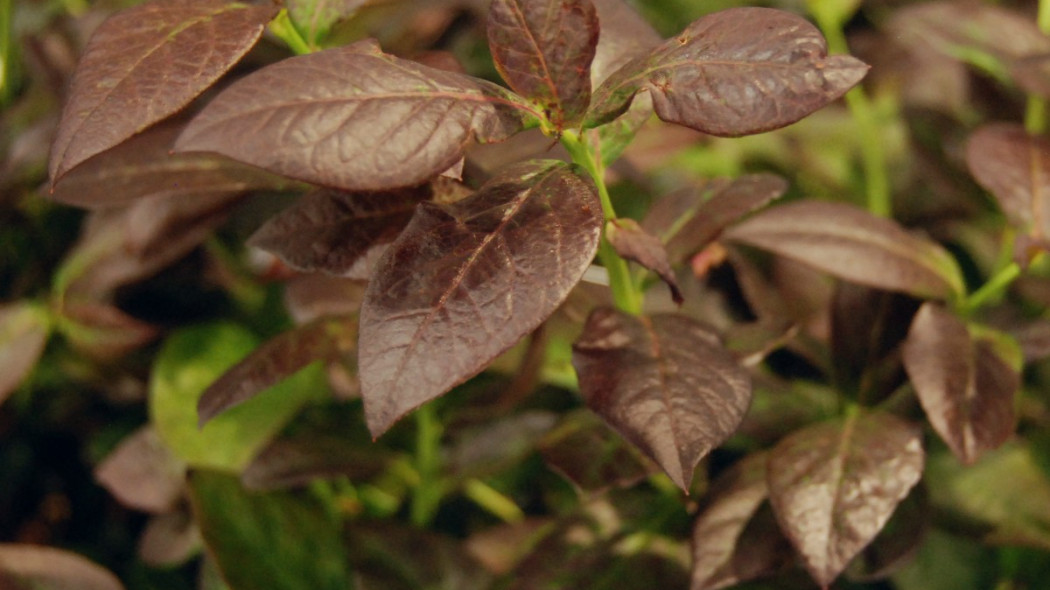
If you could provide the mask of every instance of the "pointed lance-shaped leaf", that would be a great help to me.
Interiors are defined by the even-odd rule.
[[[606,224],[605,237],[621,257],[633,261],[654,272],[667,284],[671,291],[672,298],[676,304],[681,305],[684,301],[666,251],[658,238],[648,233],[634,220],[627,218],[609,220]]]
[[[701,458],[731,435],[742,420],[751,399],[750,378],[721,344],[717,335],[703,325],[683,315],[663,314],[650,317],[637,317],[603,306],[590,314],[580,338],[573,344],[573,363],[579,377],[581,392],[588,406],[620,433],[656,461],[679,487],[687,491],[695,468]]]
[[[995,196],[1001,208],[1014,226],[1038,240],[1050,238],[1050,141],[1043,137],[1029,135],[1021,125],[1007,123],[998,123],[981,126],[969,139],[966,150],[966,161],[970,171],[981,185]]]
[[[919,430],[889,414],[856,410],[844,418],[807,427],[784,438],[772,450],[768,465],[768,482],[771,501],[778,520],[789,538],[801,555],[806,568],[819,585],[827,587],[859,552],[872,541],[888,520],[898,504],[921,477],[924,466],[924,456]]]
[[[1000,446],[1013,434],[1016,422],[1013,398],[1020,385],[1020,377],[1016,368],[999,356],[987,342],[973,337],[965,322],[941,306],[926,302],[915,317],[902,350],[904,365],[931,424],[957,457],[966,464],[973,464],[986,452]]]
[[[877,217],[851,205],[832,202],[801,201],[763,211],[724,233],[727,239],[747,244],[796,260],[845,280],[881,289],[903,292],[921,298],[946,298],[964,293],[961,272],[954,258],[939,244],[910,233],[893,221]]]
[[[122,142],[136,133],[176,112],[209,87],[252,47],[276,12],[275,6],[267,4],[252,5],[221,0],[156,0],[121,11],[101,24],[92,37],[75,72],[52,149],[49,172],[53,183],[79,163]]]
[[[269,220],[253,234],[248,243],[274,254],[294,269],[309,272],[320,271],[348,278],[367,279],[382,253],[408,223],[417,204],[431,195],[429,184],[418,187],[377,193],[349,193],[328,189],[319,189],[298,199],[295,204]]]
[[[697,20],[678,36],[667,41],[650,54],[627,63],[605,81],[595,92],[584,125],[590,127],[608,122],[624,112],[637,92],[647,90],[651,94],[656,113],[661,119],[720,136],[739,136],[776,129],[795,122],[835,100],[860,81],[869,69],[867,65],[848,55],[828,56],[826,43],[816,28],[803,18],[780,10],[744,6],[721,11]]]
[[[450,168],[460,159],[470,139],[489,143],[503,140],[523,128],[523,117],[533,110],[521,98],[494,84],[457,73],[434,69],[382,53],[374,41],[364,41],[348,46],[295,57],[262,68],[235,83],[210,102],[191,122],[176,143],[176,151],[213,151],[291,178],[350,191],[375,191],[420,184]]]
[[[0,404],[15,391],[36,365],[44,351],[52,326],[52,320],[49,312],[44,304],[27,301],[22,301],[0,305]]]
[[[543,322],[567,296],[595,256],[602,224],[601,208],[594,187],[569,166],[554,161],[530,161],[508,168],[485,184],[472,196],[449,205],[422,203],[410,223],[383,256],[368,287],[361,313],[359,368],[367,422],[374,436],[380,435],[401,416],[480,372],[489,362]]]
[[[513,90],[537,104],[558,130],[576,124],[589,104],[591,92],[589,70],[598,41],[599,27],[597,13],[591,0],[555,0],[540,2],[525,0],[493,0],[489,9],[487,27],[489,46],[497,69]]]

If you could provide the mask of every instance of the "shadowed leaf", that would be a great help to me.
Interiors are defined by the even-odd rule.
[[[49,172],[53,183],[79,163],[122,142],[134,134],[178,111],[211,85],[253,46],[276,11],[273,5],[252,5],[214,0],[156,0],[119,12],[98,27],[77,67],[52,149]]]
[[[241,475],[242,485],[251,490],[271,490],[304,486],[317,479],[343,476],[349,478],[351,482],[369,479],[378,475],[387,468],[389,459],[387,453],[373,447],[364,448],[347,440],[330,435],[311,434],[292,438],[275,440],[256,455]]]
[[[236,82],[214,99],[193,119],[176,143],[176,151],[213,151],[292,178],[351,191],[375,191],[417,185],[455,165],[472,138],[485,142],[501,141],[521,129],[526,108],[511,93],[491,83],[460,74],[438,70],[381,53],[374,42],[366,42],[291,58],[261,69]]]
[[[200,553],[202,542],[200,531],[188,510],[182,509],[151,517],[142,532],[138,544],[138,556],[145,564],[155,567],[172,567],[182,565]]]
[[[687,491],[695,467],[701,458],[731,435],[741,421],[750,401],[751,391],[749,376],[721,344],[717,335],[704,326],[685,316],[666,314],[649,317],[633,317],[609,308],[600,308],[591,313],[580,337],[573,346],[573,363],[579,376],[581,392],[588,406],[602,417],[616,430],[657,462],[678,486]]]
[[[938,244],[911,234],[892,221],[874,216],[861,209],[842,203],[810,201],[801,201],[767,210],[754,216],[725,232],[728,239],[764,249],[806,264],[843,279],[876,288],[907,293],[922,298],[946,298],[964,292],[961,273],[953,257]]]
[[[606,225],[605,235],[609,242],[621,257],[633,261],[654,272],[667,284],[670,289],[673,301],[680,306],[684,300],[666,252],[662,243],[658,238],[648,233],[634,220],[627,218],[609,220]]]
[[[933,427],[961,461],[971,465],[984,453],[1001,445],[1013,434],[1015,426],[1014,397],[1020,385],[1020,374],[1010,363],[999,357],[986,341],[975,339],[964,322],[939,305],[926,302],[915,317],[902,351],[904,363],[919,399]]]
[[[598,494],[613,487],[628,487],[643,479],[655,470],[655,466],[591,412],[579,411],[567,415],[540,442],[540,451],[548,465],[574,484],[578,489],[591,494]]]
[[[729,9],[701,18],[676,37],[667,41],[648,56],[635,59],[610,76],[595,92],[585,125],[591,127],[610,121],[624,112],[637,92],[647,90],[651,95],[656,113],[662,119],[717,136],[739,136],[775,129],[795,122],[838,98],[863,78],[869,67],[851,56],[828,56],[825,42],[817,29],[799,16],[773,9],[748,7]]]
[[[0,544],[0,584],[9,578],[20,584],[11,590],[109,590],[124,590],[122,584],[112,573],[93,562],[72,552],[43,546],[24,544],[6,544]]]
[[[589,104],[591,91],[589,70],[598,40],[599,28],[596,10],[590,0],[554,0],[543,2],[524,0],[493,0],[489,8],[487,26],[489,44],[497,69],[513,90],[537,104],[559,130],[577,123]]]
[[[124,439],[97,467],[94,474],[96,481],[104,487],[125,506],[138,510],[159,514],[173,510],[181,498],[185,483],[185,465],[176,459],[162,442],[153,428],[146,425]]]
[[[0,306],[0,404],[13,393],[34,368],[43,352],[51,329],[51,318],[49,312],[43,305],[27,301],[21,301]]]
[[[406,413],[481,371],[489,362],[539,325],[557,308],[588,267],[597,249],[602,222],[601,208],[594,187],[561,162],[531,161],[506,169],[472,196],[450,205],[421,204],[409,225],[384,254],[367,289],[361,313],[359,369],[367,423],[376,437]]]
[[[360,8],[369,2],[369,0],[287,0],[288,14],[309,45],[315,48],[324,40],[332,26],[338,22],[352,17]]]
[[[153,340],[158,334],[158,328],[127,315],[117,308],[107,304],[77,301],[66,303],[62,310],[63,321],[58,324],[58,328],[74,348],[83,354],[100,361],[114,361]]]
[[[897,505],[920,479],[923,470],[924,456],[919,432],[907,423],[889,414],[857,411],[840,420],[822,423],[797,431],[781,440],[771,452],[768,467],[768,480],[771,501],[779,522],[802,557],[806,568],[817,582],[826,587],[839,575],[853,557],[872,541],[889,519]]]
[[[348,278],[367,279],[382,253],[408,223],[417,204],[431,195],[430,188],[425,186],[391,192],[351,194],[333,190],[323,189],[304,195],[292,206],[266,222],[249,240],[248,244],[275,254],[291,267],[304,271],[320,271]]]
[[[1012,64],[1011,69],[1012,76],[1018,84],[1025,92],[1044,98],[1050,97],[1050,54],[1045,53],[1015,60]]]
[[[623,0],[592,0],[597,12],[601,32],[590,69],[592,87],[597,87],[613,72],[632,59],[647,54],[663,42],[663,38],[648,22]]]
[[[982,126],[969,139],[966,151],[966,160],[970,171],[981,185],[993,194],[1011,223],[1037,240],[1050,238],[1050,142],[1046,138],[1029,135],[1021,125],[999,123]]]

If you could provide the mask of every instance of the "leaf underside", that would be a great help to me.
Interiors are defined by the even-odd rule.
[[[660,240],[647,232],[634,220],[627,218],[609,220],[606,225],[606,238],[620,256],[628,260],[633,261],[654,272],[667,284],[671,291],[672,299],[676,304],[681,305],[684,301],[666,251]]]
[[[688,491],[693,471],[700,459],[734,432],[745,414],[751,398],[750,378],[709,329],[686,316],[671,313],[638,318],[603,306],[592,312],[579,339],[573,344],[573,363],[579,377],[581,392],[588,406],[620,433],[656,461],[679,487]]]
[[[567,296],[595,255],[602,224],[601,208],[593,186],[578,175],[573,168],[559,162],[533,161],[510,167],[484,185],[473,196],[449,205],[425,203],[418,208],[411,222],[380,260],[366,292],[361,312],[359,368],[367,422],[374,437],[383,433],[401,416],[478,373],[494,358],[544,321]]]

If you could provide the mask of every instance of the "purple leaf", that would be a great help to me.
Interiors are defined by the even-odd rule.
[[[666,251],[660,240],[647,232],[634,220],[627,218],[613,219],[607,222],[605,234],[608,241],[621,257],[635,262],[656,273],[670,288],[673,301],[680,306],[684,301]]]
[[[367,279],[382,253],[408,223],[417,204],[431,195],[429,185],[410,189],[379,193],[348,193],[327,189],[321,189],[299,198],[294,205],[267,221],[249,240],[249,245],[271,252],[293,268],[304,271],[320,271],[348,278]]]
[[[601,31],[591,66],[591,83],[595,88],[617,69],[636,57],[647,54],[663,42],[663,38],[648,22],[623,0],[592,0],[596,9]]]
[[[122,142],[134,134],[178,111],[211,85],[252,47],[276,12],[276,7],[268,4],[252,5],[214,0],[156,0],[119,12],[99,26],[88,45],[75,73],[52,150],[49,172],[53,183],[79,163]]]
[[[1046,138],[1029,135],[1022,126],[1016,124],[998,123],[981,126],[970,138],[967,144],[966,159],[970,171],[981,185],[995,196],[1000,206],[1012,224],[1036,240],[1050,239],[1050,142]]]
[[[580,337],[573,346],[573,364],[578,373],[581,391],[588,406],[606,420],[612,427],[656,461],[679,487],[688,492],[694,468],[705,455],[734,432],[747,409],[751,395],[750,379],[710,329],[685,316],[673,314],[637,318],[604,306],[592,312]]]
[[[701,18],[676,37],[667,41],[648,56],[635,59],[610,76],[595,92],[585,125],[591,127],[610,121],[625,111],[636,93],[642,90],[650,91],[657,115],[664,120],[717,136],[739,136],[775,129],[795,122],[838,98],[862,79],[869,67],[851,56],[828,56],[825,41],[815,27],[799,16],[773,9],[748,7],[727,9]]]
[[[36,590],[65,590],[73,588],[80,590],[123,590],[123,586],[115,575],[93,562],[72,552],[48,547],[24,544],[5,544],[0,544],[0,583],[12,577],[16,582],[26,584],[15,587],[19,590],[24,587]]]
[[[0,404],[13,393],[34,368],[43,352],[51,329],[51,320],[48,310],[42,305],[27,301],[0,305]]]
[[[926,302],[915,317],[902,350],[904,364],[921,403],[932,426],[960,460],[968,465],[976,462],[985,452],[999,447],[1013,434],[1015,427],[1014,396],[1020,386],[1020,377],[1017,366],[998,355],[989,341],[974,337],[965,322],[937,304]]]
[[[596,10],[590,0],[553,0],[542,2],[526,0],[493,0],[489,9],[487,27],[489,44],[497,69],[513,90],[537,104],[558,130],[577,124],[589,103],[591,91],[589,70],[598,40],[599,28]]]
[[[779,522],[802,557],[805,566],[817,583],[827,587],[856,555],[876,537],[900,502],[920,479],[925,463],[919,430],[889,414],[855,411],[843,419],[822,423],[797,431],[781,440],[771,452],[768,467],[768,482],[771,501]]]
[[[380,52],[374,42],[360,42],[353,45],[291,58],[261,69],[236,82],[214,99],[193,119],[176,144],[176,151],[213,151],[285,176],[349,191],[375,191],[420,184],[455,165],[472,138],[485,142],[502,141],[522,128],[522,118],[530,109],[511,93],[491,83],[459,74],[430,68]]]
[[[951,255],[938,244],[911,234],[892,221],[874,216],[861,209],[843,203],[810,201],[801,201],[767,210],[726,231],[727,239],[764,249],[809,265],[842,279],[880,289],[903,292],[922,298],[946,298],[965,292],[960,270]]]
[[[99,464],[94,473],[96,481],[104,487],[123,505],[133,509],[159,514],[173,510],[182,496],[185,488],[185,464],[177,459],[161,440],[153,428],[146,425],[127,437]]]
[[[384,254],[367,289],[361,315],[359,368],[367,422],[374,436],[379,436],[404,414],[478,373],[494,358],[544,321],[561,303],[589,265],[597,249],[602,222],[601,208],[593,186],[564,163],[534,160],[506,169],[472,196],[450,205],[422,203],[409,225]]]

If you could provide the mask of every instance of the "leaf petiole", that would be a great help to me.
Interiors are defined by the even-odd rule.
[[[268,28],[272,33],[286,43],[291,50],[298,55],[313,53],[316,50],[306,41],[290,18],[286,8],[282,8],[278,14],[270,23]]]

